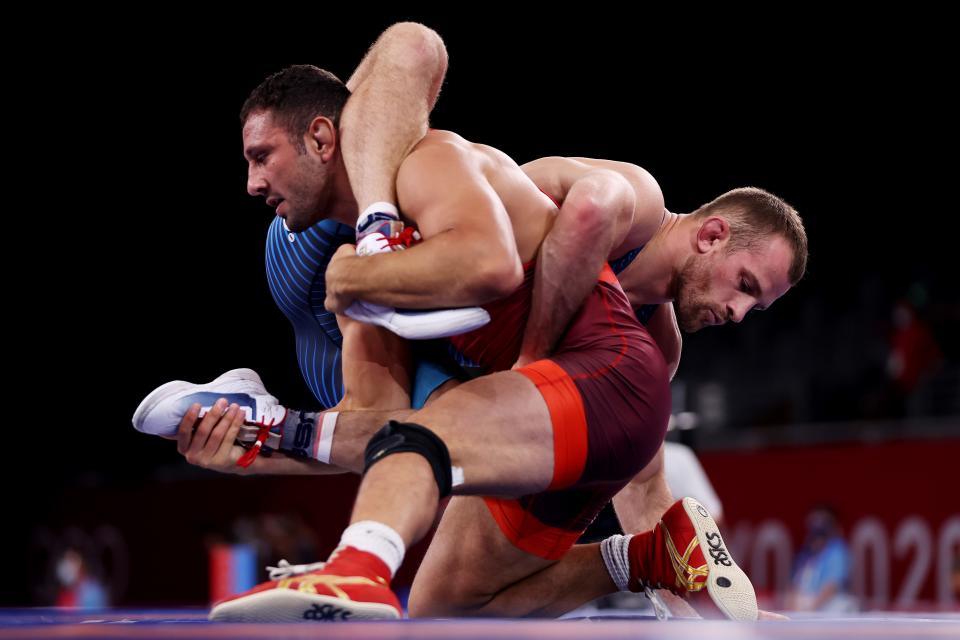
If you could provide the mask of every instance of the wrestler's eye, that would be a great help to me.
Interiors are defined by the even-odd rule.
[[[741,291],[746,293],[750,293],[750,287],[746,279],[745,278],[741,278],[740,283],[740,289]]]

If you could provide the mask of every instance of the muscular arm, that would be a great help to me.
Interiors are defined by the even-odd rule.
[[[612,247],[622,241],[632,219],[635,205],[634,193],[627,181],[617,173],[605,170],[589,170],[571,184],[552,228],[542,243],[537,260],[531,311],[526,327],[517,366],[522,366],[549,354],[571,319],[593,287]]]
[[[624,531],[629,533],[647,531],[654,527],[662,515],[675,501],[666,479],[663,466],[664,450],[662,445],[654,459],[627,485],[613,498],[613,505]]]
[[[663,465],[664,455],[664,447],[662,446],[652,462],[613,498],[614,508],[624,532],[631,533],[649,531],[656,525],[663,513],[667,511],[674,501],[674,497],[667,483]],[[698,618],[699,614],[683,599],[666,590],[657,590],[657,593],[669,608],[674,616],[685,618],[689,617]]]
[[[502,203],[486,178],[475,155],[455,143],[431,141],[418,147],[402,164],[397,185],[402,210],[416,222],[425,241],[406,250],[361,257],[341,248],[327,267],[327,307],[344,307],[355,299],[401,308],[421,309],[478,305],[508,295],[522,283],[523,274],[510,221]]]
[[[582,158],[547,157],[525,164],[522,168],[535,184],[561,206],[555,224],[543,242],[538,260],[532,309],[525,331],[518,366],[548,355],[571,319],[596,282],[596,277],[605,261],[648,241],[659,227],[663,214],[663,198],[656,181],[640,167],[620,162]]]
[[[377,201],[396,202],[395,181],[400,164],[414,146],[427,132],[429,114],[436,102],[447,67],[447,53],[442,40],[434,31],[418,23],[407,22],[396,24],[387,29],[371,48],[347,83],[352,93],[341,116],[339,129],[344,162],[360,211]]]
[[[312,460],[290,457],[278,452],[269,457],[260,455],[247,467],[237,466],[237,460],[247,451],[235,443],[243,423],[244,414],[233,407],[228,410],[226,401],[222,399],[202,419],[198,419],[200,404],[196,403],[192,405],[182,419],[177,432],[177,450],[191,464],[215,471],[244,475],[259,474],[290,475],[325,475],[347,473],[346,469]]]

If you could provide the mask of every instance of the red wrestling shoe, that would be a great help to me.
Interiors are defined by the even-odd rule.
[[[278,578],[262,584],[244,593],[224,600],[216,604],[209,614],[209,620],[225,622],[336,622],[352,620],[397,619],[401,617],[400,603],[389,586],[389,569],[381,560],[372,554],[348,546],[335,552],[330,562],[292,566],[283,561],[271,571],[271,578]]]
[[[754,589],[748,577],[735,563],[727,550],[714,520],[703,506],[692,498],[686,497],[672,505],[652,531],[633,536],[629,543],[630,578],[629,587],[631,591],[643,591],[646,587],[667,589],[679,596],[701,591],[705,586],[712,600],[725,616],[734,620],[757,620],[758,608]]]

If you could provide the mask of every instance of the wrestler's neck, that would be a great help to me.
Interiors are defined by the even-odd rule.
[[[349,226],[355,226],[359,214],[358,205],[354,195],[342,157],[339,152],[331,161],[335,165],[331,168],[330,179],[328,185],[326,201],[323,210],[325,218],[332,219]]]
[[[690,241],[691,227],[695,235],[695,225],[691,222],[689,214],[679,214],[666,211],[664,218],[658,230],[626,271],[620,275],[620,281],[630,300],[632,305],[657,304],[671,301],[676,277],[690,252]]]

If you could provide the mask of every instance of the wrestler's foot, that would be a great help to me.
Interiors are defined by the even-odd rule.
[[[628,549],[630,568],[629,588],[633,591],[641,591],[646,587],[667,589],[678,595],[701,591],[705,585],[713,603],[730,619],[756,621],[758,616],[758,608],[754,589],[748,577],[734,562],[721,537],[716,523],[703,506],[692,498],[687,497],[675,503],[664,515],[652,531],[632,536]]]
[[[261,584],[242,594],[221,601],[210,612],[209,619],[215,621],[244,622],[328,622],[370,619],[397,619],[401,617],[400,603],[389,586],[389,568],[375,555],[349,547],[338,549],[326,564],[292,566],[283,564],[275,571],[271,571],[271,577],[284,577]]]
[[[136,410],[132,420],[134,428],[142,432],[169,437],[175,436],[180,422],[192,404],[197,403],[201,404],[200,419],[210,410],[219,398],[225,398],[230,403],[236,403],[245,414],[245,422],[254,431],[275,426],[279,429],[283,424],[287,411],[278,400],[267,392],[258,374],[250,369],[234,369],[205,384],[196,384],[184,381],[173,381],[160,386],[145,397]],[[278,433],[271,433],[266,445],[279,444]]]
[[[401,310],[358,300],[345,310],[346,315],[353,319],[385,328],[407,340],[429,340],[463,334],[481,327],[490,322],[490,316],[484,309],[477,307],[423,311]],[[372,212],[362,215],[357,227],[358,231],[357,254],[363,256],[405,249],[420,241],[420,234],[411,227],[403,228],[403,223],[391,213]]]
[[[359,254],[359,248],[367,237],[377,234],[382,238],[393,238],[403,231],[404,226],[395,207],[387,203],[377,203],[359,216],[356,226],[356,236]],[[378,211],[376,204],[384,205]]]
[[[399,223],[402,230],[395,233],[391,236],[385,236],[381,231],[365,235],[356,245],[356,252],[358,256],[366,256],[386,252],[403,250],[417,244],[422,239],[418,231],[411,227],[403,228],[403,222]]]
[[[356,320],[383,327],[403,338],[410,340],[427,340],[452,336],[470,332],[487,324],[490,320],[489,312],[479,307],[472,307],[425,311],[401,310],[357,300],[346,309],[346,315]]]

